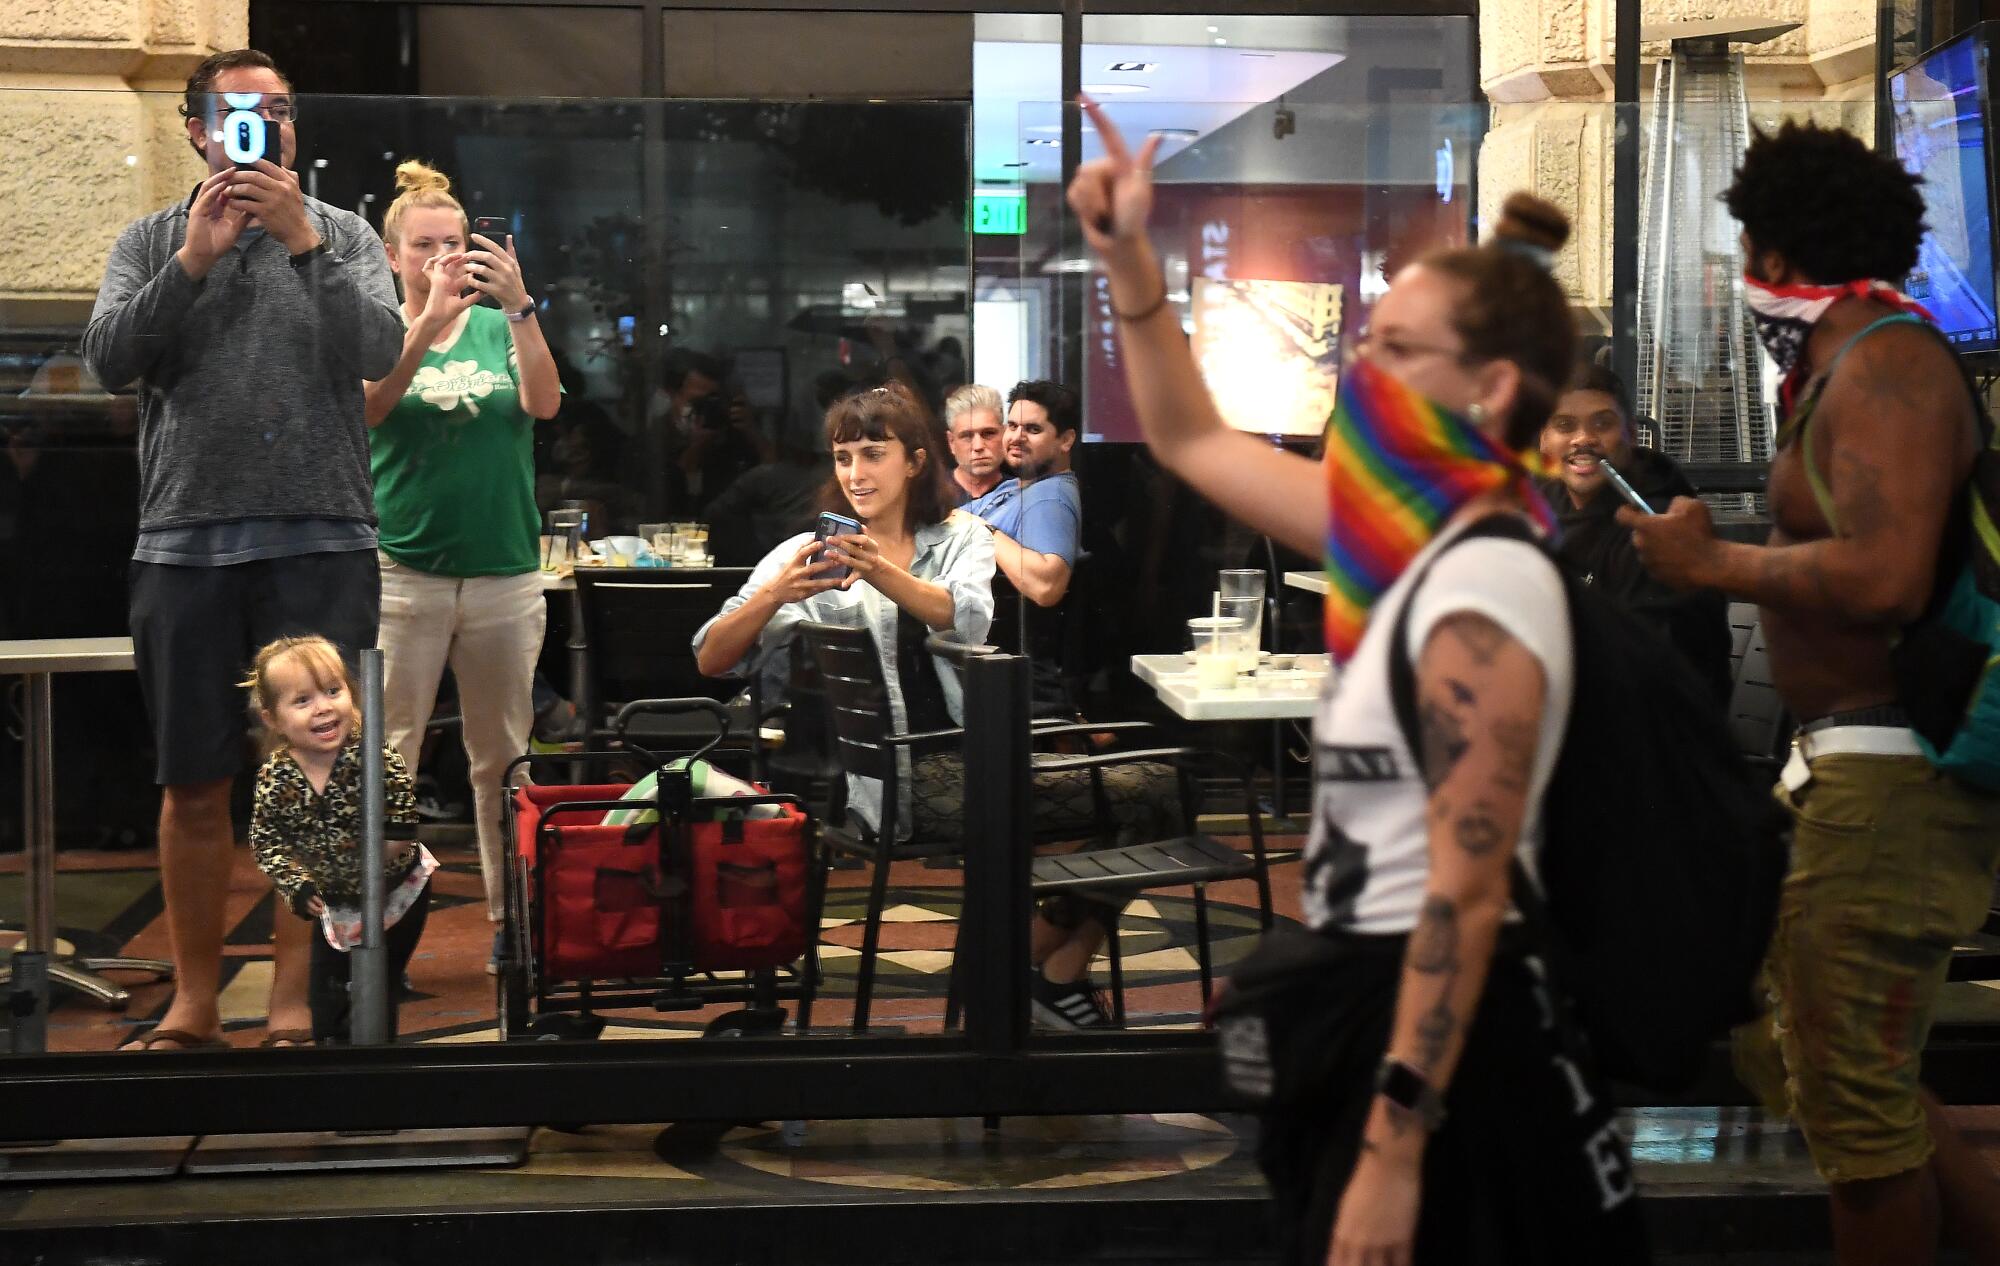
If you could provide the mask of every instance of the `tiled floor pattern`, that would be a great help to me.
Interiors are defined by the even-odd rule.
[[[491,947],[475,853],[469,844],[433,846],[443,865],[436,879],[431,917],[409,973],[414,991],[402,1003],[398,1021],[405,1041],[460,1042],[494,1039],[494,981],[484,970]],[[962,872],[903,862],[893,867],[871,1021],[880,1032],[937,1032],[955,944]],[[64,853],[58,878],[58,921],[64,948],[166,958],[168,943],[156,871],[149,853]],[[1190,889],[1149,892],[1128,907],[1119,933],[1126,971],[1128,1016],[1133,1027],[1184,1027],[1198,1014],[1200,1004]],[[271,977],[270,940],[274,907],[268,886],[244,849],[238,851],[228,899],[224,987],[220,998],[226,1036],[239,1047],[261,1040]],[[814,1013],[814,1029],[840,1030],[850,1023],[866,896],[866,870],[836,870],[827,899],[820,949],[825,980]],[[122,1014],[78,998],[60,997],[49,1020],[51,1050],[103,1050],[117,1046],[134,1026],[158,1017],[170,999],[171,985],[124,979],[134,996]],[[1242,880],[1210,890],[1211,939],[1219,971],[1254,944],[1258,923],[1254,885]],[[708,1021],[732,1007],[714,1006],[688,1012],[629,1011],[609,1014],[603,1038],[698,1036]],[[1297,907],[1297,866],[1292,852],[1274,851],[1274,906],[1281,912]],[[19,916],[22,883],[18,856],[0,857],[0,919]],[[0,954],[7,951],[11,934],[0,930]],[[1096,983],[1109,983],[1101,961]]]

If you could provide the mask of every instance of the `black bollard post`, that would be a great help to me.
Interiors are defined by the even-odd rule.
[[[974,1050],[986,1055],[1017,1054],[1027,1034],[1031,847],[1029,661],[1016,655],[973,656],[963,663],[965,687],[965,865],[960,947],[965,994],[966,1034]]]
[[[351,1041],[355,1046],[385,1045],[389,1038],[389,1002],[384,939],[385,801],[383,746],[383,659],[379,649],[364,649],[359,654],[360,684],[363,712],[362,743],[362,836],[357,845],[362,849],[363,942],[353,949],[350,978]]]

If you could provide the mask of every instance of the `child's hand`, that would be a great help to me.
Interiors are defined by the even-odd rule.
[[[385,859],[392,861],[397,860],[406,851],[414,851],[417,846],[416,840],[386,840],[385,845]]]
[[[315,895],[309,902],[307,907],[312,916],[316,918],[324,916],[327,908],[323,900]]]

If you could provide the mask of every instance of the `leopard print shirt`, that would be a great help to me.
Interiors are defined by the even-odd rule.
[[[257,865],[269,876],[287,905],[302,916],[313,895],[321,897],[329,906],[361,906],[361,868],[362,766],[358,742],[350,742],[338,755],[324,790],[315,793],[302,767],[283,749],[267,759],[257,774],[250,839]],[[398,751],[384,747],[386,840],[414,840],[417,823],[413,782]],[[385,884],[393,889],[418,861],[413,843],[398,847],[385,864]]]

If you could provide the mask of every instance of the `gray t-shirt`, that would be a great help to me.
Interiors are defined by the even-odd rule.
[[[373,531],[374,515],[362,381],[384,378],[400,355],[404,330],[380,238],[358,216],[307,197],[306,209],[327,249],[295,264],[282,244],[264,233],[246,233],[199,282],[189,277],[173,256],[185,239],[190,200],[144,217],[127,227],[115,244],[83,344],[85,365],[110,389],[138,380],[141,541],[171,553],[203,538],[155,535],[218,525],[272,524],[236,530],[250,548],[297,545],[299,534],[277,524],[342,523]],[[351,529],[339,534],[354,549]]]
[[[377,547],[377,530],[366,523],[344,520],[312,519],[255,519],[140,532],[132,557],[135,561],[182,566],[227,566],[241,563],[319,553],[368,550]]]

